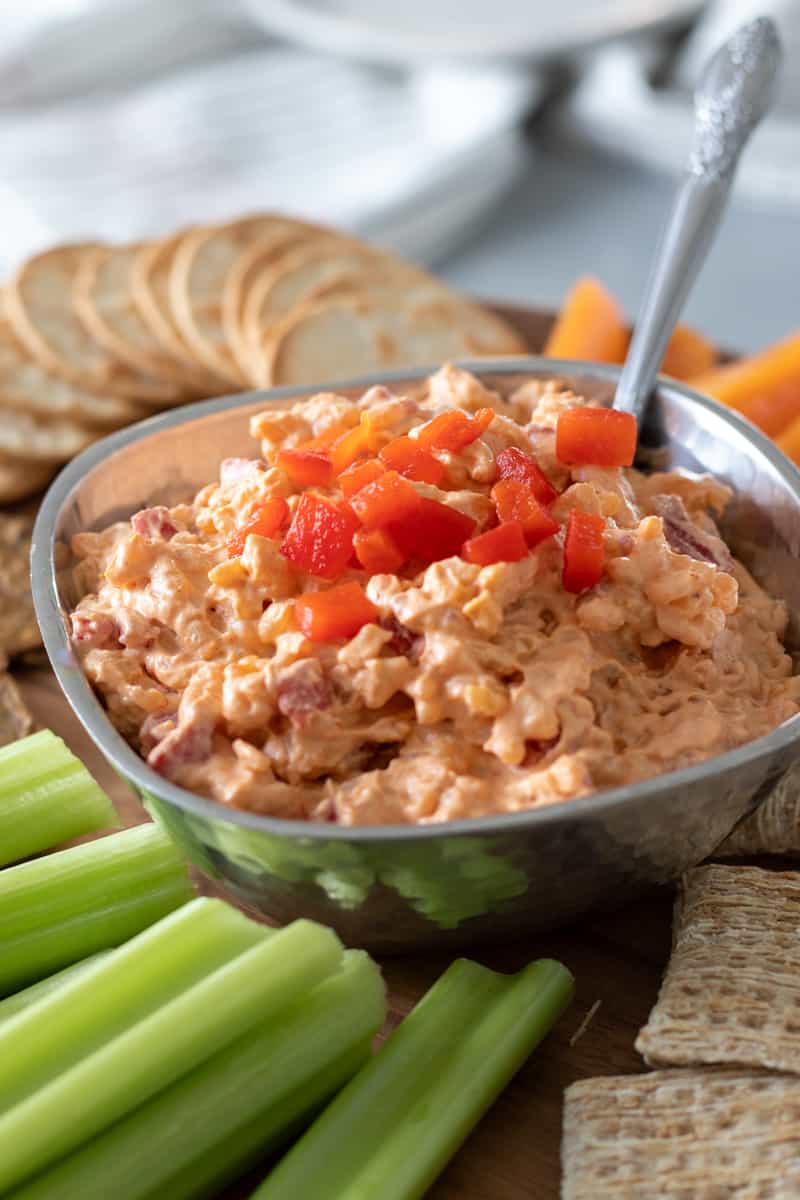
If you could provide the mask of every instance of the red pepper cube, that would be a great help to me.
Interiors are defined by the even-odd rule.
[[[336,477],[357,461],[374,453],[379,448],[381,439],[369,422],[362,419],[361,423],[338,438],[330,447],[330,451],[333,473]]]
[[[494,415],[494,409],[479,410],[474,418],[461,410],[453,410],[438,415],[420,429],[417,440],[424,449],[449,451],[455,453],[459,453],[478,438],[485,430]]]
[[[448,505],[423,497],[419,509],[388,525],[388,531],[407,559],[419,560],[426,565],[459,554],[464,543],[474,531],[475,522],[471,517]]]
[[[467,561],[481,566],[485,566],[501,562],[514,562],[523,559],[528,553],[528,548],[523,527],[519,522],[511,521],[498,526],[465,542],[462,551],[463,558]]]
[[[329,452],[323,449],[307,449],[298,448],[280,450],[276,464],[287,473],[293,484],[300,488],[320,486],[327,487],[333,483],[333,469]]]
[[[353,549],[353,538],[358,528],[358,522],[348,509],[314,493],[308,492],[302,495],[281,548],[283,555],[298,568],[323,579],[335,579],[344,571],[350,561]]]
[[[534,458],[515,447],[509,447],[498,455],[496,461],[497,472],[500,479],[515,479],[529,487],[539,502],[546,506],[552,503],[559,494],[543,472]]]
[[[560,525],[537,499],[533,491],[527,484],[512,478],[499,480],[491,490],[491,496],[496,505],[498,517],[501,523],[516,522],[522,525],[528,547],[533,547],[559,531]]]
[[[323,591],[299,596],[295,602],[295,617],[297,625],[306,638],[314,642],[328,642],[353,637],[365,625],[378,620],[379,612],[366,595],[360,584],[356,582],[348,582]]]
[[[574,509],[569,515],[564,546],[564,558],[562,580],[565,590],[574,593],[579,593],[595,586],[604,577],[605,553],[603,536],[606,522],[604,518]]]
[[[437,486],[442,482],[445,474],[445,466],[429,451],[420,446],[416,440],[405,435],[391,440],[380,452],[379,457],[386,467],[409,479]]]
[[[233,531],[227,541],[228,556],[232,558],[241,555],[248,535],[254,534],[267,538],[273,537],[285,523],[289,510],[285,500],[279,496],[274,496],[265,500],[247,523]]]
[[[341,474],[338,479],[338,483],[345,497],[349,498],[385,473],[385,469],[382,463],[377,459],[369,459],[364,462],[356,462]]]
[[[637,444],[637,424],[634,415],[610,409],[585,407],[571,409],[559,415],[556,428],[556,456],[560,462],[572,465],[593,465],[607,467],[629,466],[633,463]]]
[[[396,574],[405,562],[405,556],[389,533],[383,529],[366,530],[362,529],[355,534],[354,541],[355,554],[360,566],[370,574]]]
[[[387,526],[390,522],[401,520],[417,511],[421,502],[421,498],[412,484],[395,471],[388,471],[353,495],[350,499],[350,504],[357,517],[364,527],[369,530]]]

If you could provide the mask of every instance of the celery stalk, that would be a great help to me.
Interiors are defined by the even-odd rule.
[[[193,897],[182,856],[156,824],[146,824],[0,871],[0,998],[96,952],[118,945]]]
[[[236,957],[264,941],[273,932],[219,900],[197,899],[166,917],[96,963],[92,968],[0,1027],[0,1114],[35,1092]]]
[[[363,952],[344,953],[341,968],[292,1006],[259,1023],[240,1038],[91,1141],[12,1194],[15,1200],[84,1200],[91,1196],[107,1196],[119,1200],[188,1200],[217,1193],[223,1185],[294,1133],[368,1058],[370,1039],[382,1024],[385,1014],[384,991],[379,970]]]
[[[285,1008],[341,965],[342,947],[334,932],[302,919],[275,933],[213,972],[72,1066],[0,1116],[0,1192],[16,1185],[100,1132],[270,1016]]]
[[[572,999],[573,978],[563,966],[547,959],[532,964],[515,976],[502,976],[467,960],[458,960],[450,967],[364,1069],[342,1091],[255,1192],[252,1200],[373,1200],[416,1200],[425,1192],[469,1132]]]
[[[0,1001],[0,1027],[7,1020],[49,996],[85,972],[108,954],[108,951],[101,951],[66,968]]]
[[[0,749],[0,867],[46,850],[77,836],[119,824],[110,800],[79,760],[69,751],[64,742],[49,730],[43,730]]]

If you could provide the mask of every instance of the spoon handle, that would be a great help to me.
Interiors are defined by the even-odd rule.
[[[730,190],[738,159],[750,135],[771,104],[781,60],[781,46],[774,24],[767,18],[759,18],[740,29],[710,60],[695,91],[695,123],[693,148],[656,254],[627,357],[617,386],[614,407],[641,417],[652,389],[668,341],[685,300],[713,240]]]

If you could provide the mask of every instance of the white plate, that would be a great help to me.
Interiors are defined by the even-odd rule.
[[[349,57],[398,65],[440,59],[471,59],[542,60],[575,52],[606,40],[684,22],[702,8],[702,0],[543,0],[456,0],[244,0],[248,11],[270,31],[323,51]]]
[[[527,159],[519,129],[542,87],[531,71],[477,66],[429,68],[411,74],[376,71],[290,47],[270,48],[192,68],[98,102],[91,97],[0,116],[3,159],[0,181],[4,228],[0,267],[55,240],[85,237],[115,239],[146,237],[196,221],[216,221],[261,208],[281,210],[364,233],[410,257],[430,261],[441,258],[512,182]]]
[[[600,52],[562,110],[562,121],[567,130],[615,154],[619,154],[657,170],[677,174],[687,162],[693,129],[693,108],[690,92],[676,88],[654,88],[649,77],[650,55],[632,46],[612,46]],[[757,130],[742,157],[734,185],[736,197],[770,207],[796,207],[800,199],[800,120],[778,110]]]

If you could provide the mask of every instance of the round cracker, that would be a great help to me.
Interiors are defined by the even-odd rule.
[[[199,363],[181,335],[174,321],[169,301],[169,281],[174,255],[182,233],[142,246],[135,256],[132,273],[131,289],[134,305],[153,336],[164,352],[203,382],[203,388],[207,395],[220,394],[226,390],[226,382]]]
[[[100,436],[98,432],[69,419],[42,421],[28,414],[7,408],[0,404],[0,453],[6,459],[57,464],[63,463],[74,457]]]
[[[432,281],[404,291],[390,287],[375,287],[332,296],[302,305],[279,324],[264,348],[264,372],[268,385],[317,385],[383,369],[435,364],[448,359],[524,353],[524,346],[516,333],[504,322]]]
[[[4,296],[6,313],[15,333],[36,360],[46,369],[80,386],[157,405],[170,404],[182,398],[181,389],[170,383],[133,370],[97,342],[84,328],[72,306],[73,285],[82,263],[95,249],[95,244],[85,243],[57,247],[29,258],[20,268],[7,287]]]
[[[249,348],[244,329],[244,309],[251,286],[261,273],[293,246],[303,243],[307,235],[299,231],[281,231],[256,241],[242,251],[227,274],[222,289],[222,328],[227,345],[244,378],[250,378]]]
[[[54,475],[56,467],[52,464],[19,460],[7,460],[0,458],[0,504],[11,504],[27,498],[44,489]]]
[[[262,347],[278,323],[303,303],[321,297],[332,286],[346,281],[353,285],[359,282],[364,287],[393,284],[400,289],[425,282],[427,278],[421,271],[387,254],[356,242],[347,243],[342,238],[335,241],[320,239],[293,249],[283,255],[269,268],[264,270],[254,279],[245,302],[242,321],[244,337],[248,348],[250,376],[258,381],[263,377]]]
[[[0,319],[0,404],[5,408],[27,413],[39,418],[71,418],[91,426],[113,428],[137,421],[149,411],[138,406],[132,401],[118,396],[100,395],[81,388],[47,371],[33,359],[15,337],[9,323]]]
[[[136,370],[167,380],[186,392],[198,395],[207,394],[207,375],[175,360],[165,352],[133,302],[132,279],[134,264],[142,248],[140,243],[127,245],[99,247],[85,257],[76,276],[73,298],[74,306],[79,318],[92,337],[120,360]]]
[[[222,296],[226,279],[243,251],[256,242],[284,233],[288,235],[298,232],[320,233],[319,229],[288,218],[271,215],[257,215],[219,226],[197,229],[182,236],[175,250],[169,281],[169,300],[174,320],[182,336],[201,362],[235,386],[241,386],[247,382],[236,361],[226,340],[222,314]]]

